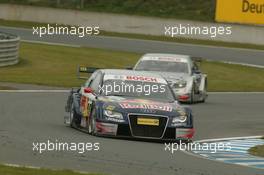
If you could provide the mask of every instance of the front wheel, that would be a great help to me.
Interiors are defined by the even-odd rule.
[[[78,127],[80,125],[81,119],[80,115],[78,115],[74,107],[74,105],[72,102],[71,106],[70,115],[70,119],[69,117],[70,121],[70,126],[74,128],[74,127]]]

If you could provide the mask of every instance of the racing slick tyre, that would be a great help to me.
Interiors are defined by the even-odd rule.
[[[81,120],[81,116],[77,114],[77,113],[74,107],[74,106],[73,102],[71,105],[70,116],[70,126],[74,128],[78,128],[76,127],[80,126]]]
[[[88,127],[88,133],[91,135],[96,135],[95,124],[96,126],[95,121],[95,108],[93,108],[91,114],[89,118]]]
[[[195,94],[195,91],[194,86],[193,84],[191,93],[190,98],[190,102],[188,103],[192,104],[196,101],[194,101],[195,96],[194,98]]]
[[[203,95],[203,99],[199,102],[204,103],[205,103],[207,96],[207,80],[205,83],[205,88],[203,93],[206,95]]]
[[[205,94],[203,98],[200,102],[202,103],[205,103],[207,96]]]

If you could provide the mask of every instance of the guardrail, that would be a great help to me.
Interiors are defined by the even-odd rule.
[[[20,38],[17,36],[5,33],[1,33],[0,31],[0,67],[11,65],[13,65],[19,62],[19,46]]]

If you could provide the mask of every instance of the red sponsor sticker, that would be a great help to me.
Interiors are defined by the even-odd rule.
[[[128,80],[139,81],[154,82],[158,82],[157,78],[151,77],[137,76],[126,76],[127,81]]]

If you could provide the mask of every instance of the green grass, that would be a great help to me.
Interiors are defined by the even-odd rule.
[[[86,11],[106,12],[115,13],[134,15],[151,16],[158,17],[171,18],[184,19],[204,21],[214,21],[215,7],[215,0],[91,0],[84,0],[84,4],[83,8],[80,4],[80,0],[74,1],[65,0],[61,0],[61,4],[57,4],[57,1],[53,0],[1,0],[0,4],[1,3],[7,3],[22,4],[40,6],[55,7],[59,8],[78,9]]]
[[[83,81],[76,79],[76,69],[78,64],[85,65],[93,66],[103,68],[122,68],[126,65],[133,65],[139,56],[138,54],[123,52],[118,52],[107,50],[87,48],[77,48],[60,46],[56,46],[40,44],[36,44],[22,43],[21,48],[20,55],[21,59],[19,64],[13,66],[0,68],[1,81],[6,82],[26,83],[43,85],[58,86],[68,87],[75,86],[79,86]]]
[[[257,146],[256,146],[250,149],[249,152],[251,154],[255,156],[257,156],[264,157],[264,145],[259,145]]]
[[[14,167],[10,166],[0,165],[0,174],[3,175],[98,175],[100,174],[95,174],[87,173],[87,174],[75,172],[70,170],[57,170],[39,169],[32,168],[18,167]]]
[[[39,44],[22,43],[20,54],[21,59],[19,64],[12,66],[0,68],[1,81],[6,82],[24,83],[44,85],[70,87],[75,86],[79,86],[83,81],[76,79],[76,68],[78,64],[102,68],[123,68],[129,65],[134,65],[141,55],[136,53],[124,52],[90,48],[76,48],[70,47]],[[237,65],[233,65],[216,62],[211,62],[203,61],[201,67],[204,72],[208,74],[209,87],[209,91],[264,91],[264,69],[255,68]]]
[[[141,34],[121,33],[104,31],[100,31],[100,35],[105,36],[121,37],[126,38],[139,39],[148,40],[161,41],[172,42],[190,44],[206,45],[227,47],[240,48],[264,50],[264,45],[245,44],[241,43],[223,42],[219,41],[203,40],[193,39],[189,39],[178,37],[167,37],[163,36],[145,35]],[[47,26],[47,24],[45,23],[41,23],[22,21],[13,21],[0,19],[0,26],[18,27],[23,28],[28,28],[32,29],[33,26]],[[54,26],[56,25],[52,24],[50,24]]]
[[[246,91],[244,92],[251,91],[260,91],[260,92],[264,91],[264,69],[250,67],[238,65],[228,64],[217,62],[203,62],[201,65],[201,69],[206,73],[208,74],[209,91],[224,91],[222,92],[229,91],[242,91],[240,92]]]

